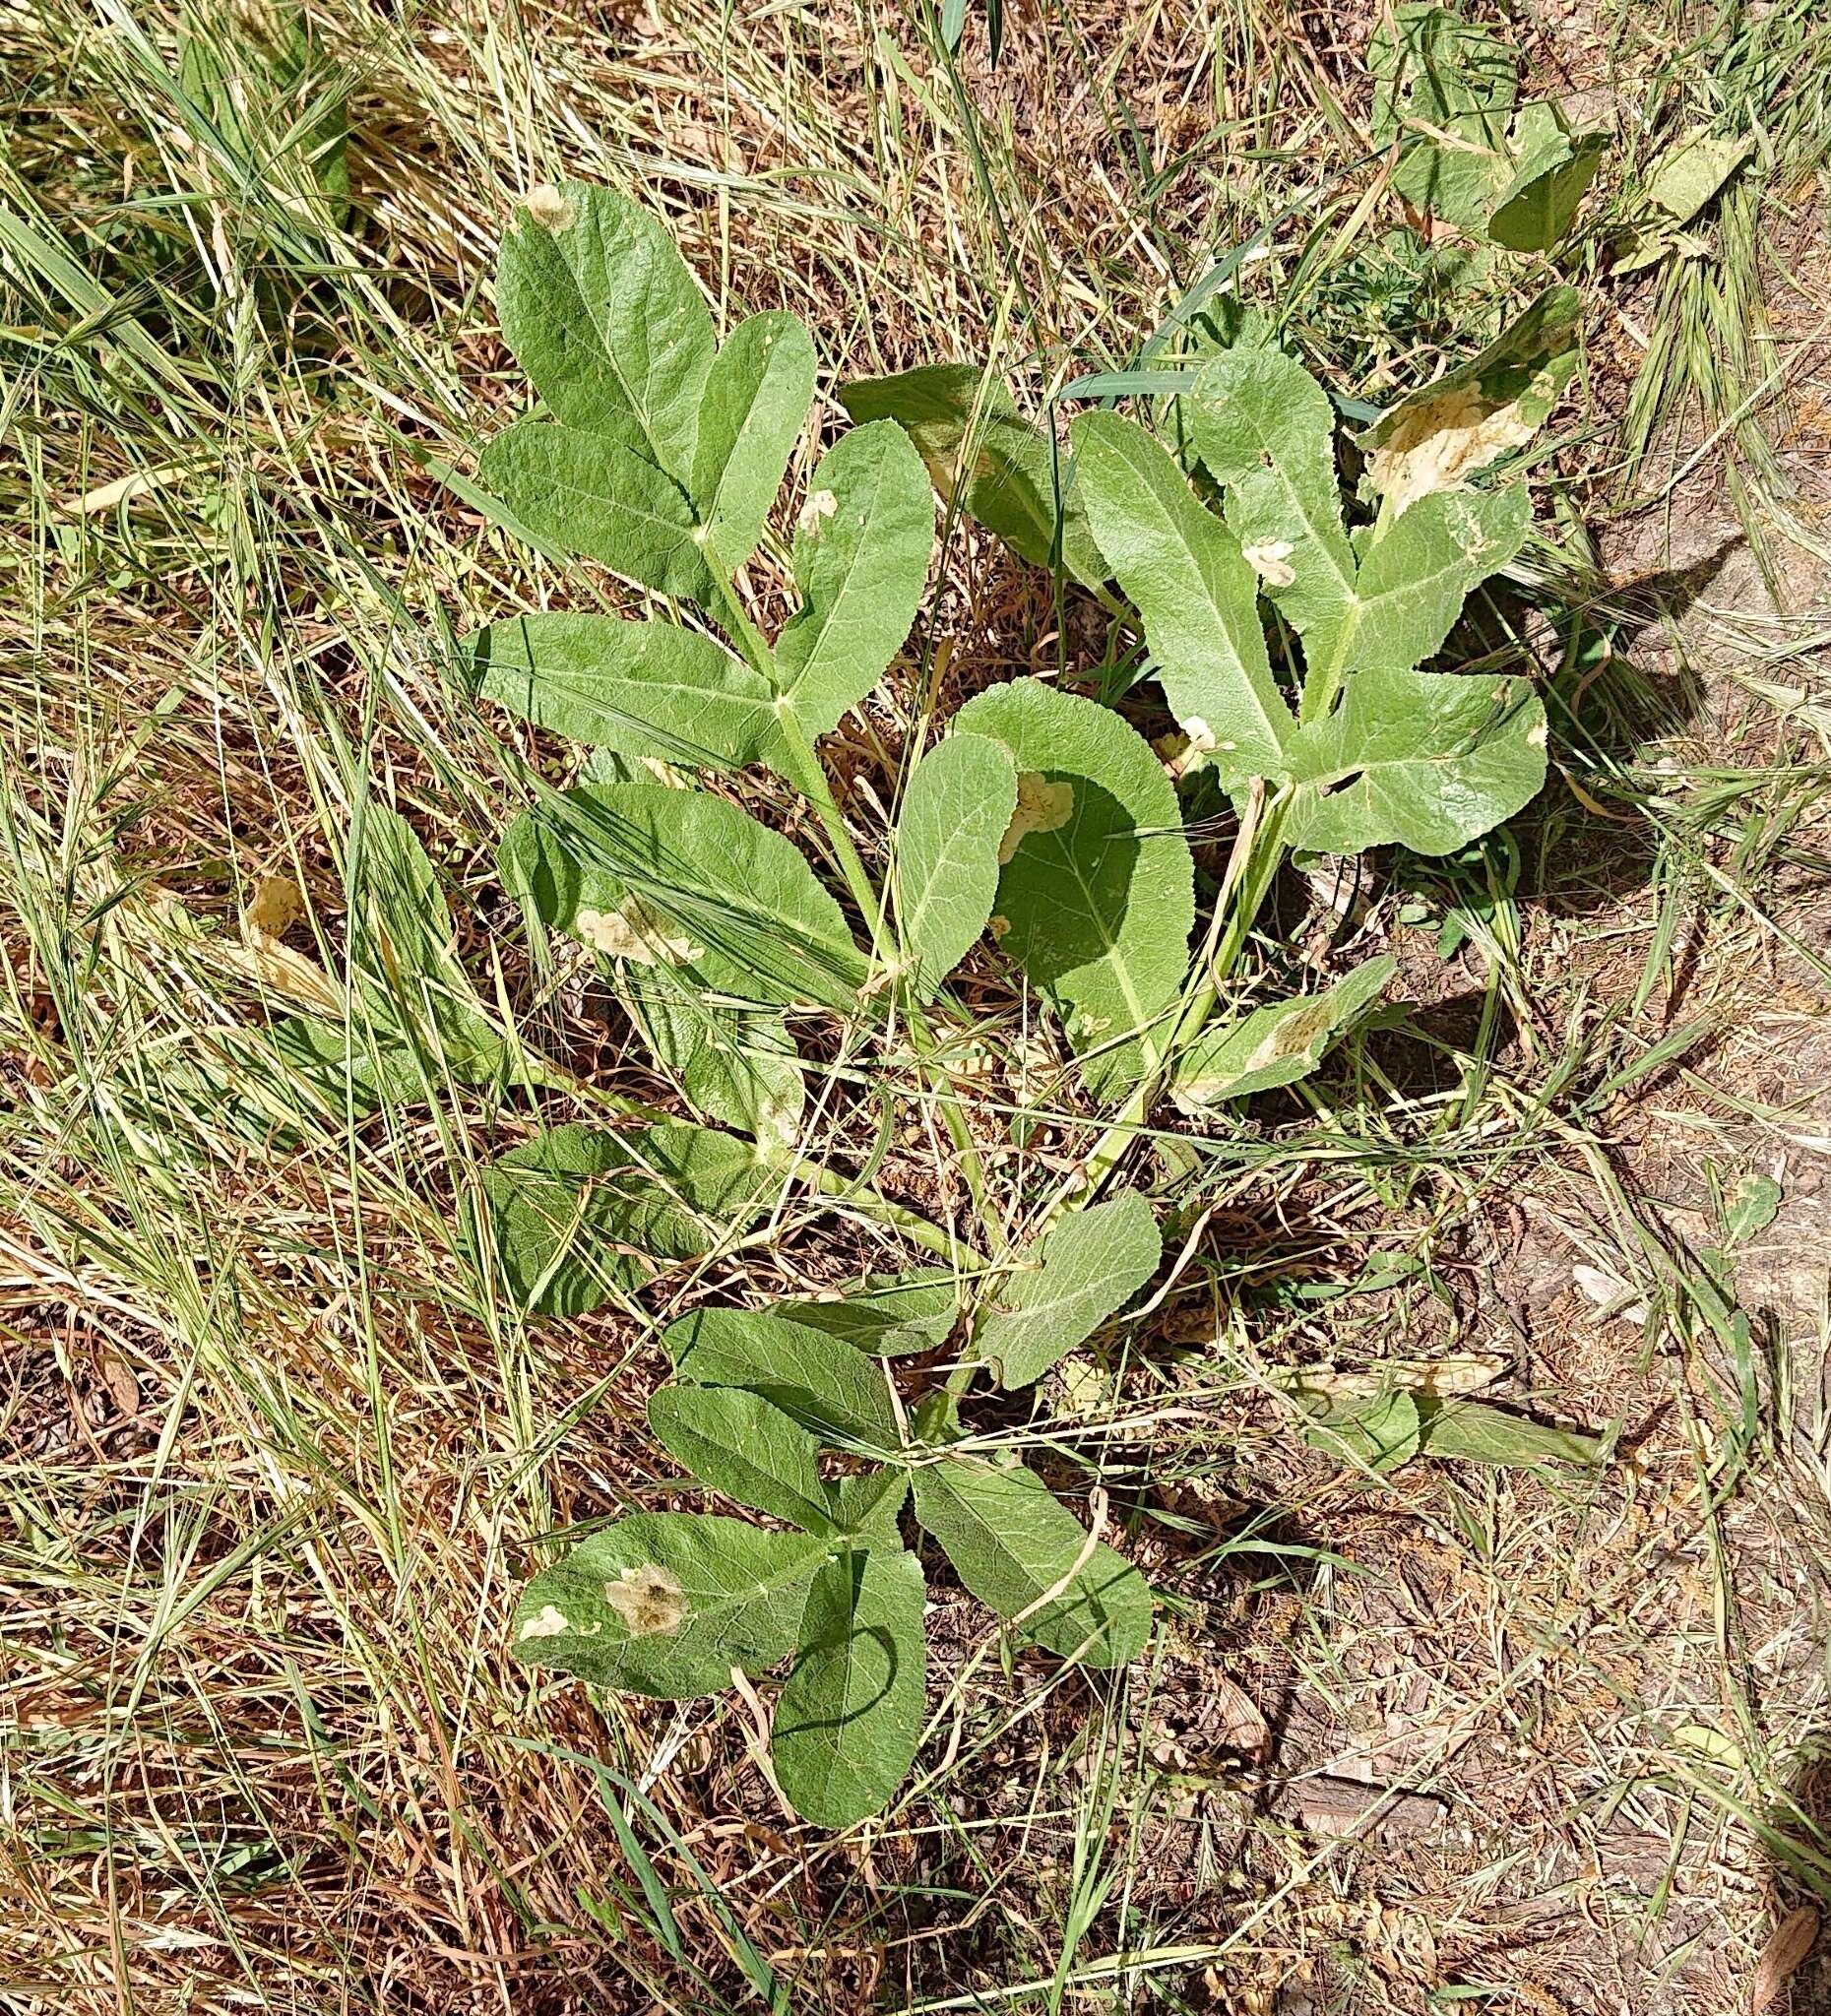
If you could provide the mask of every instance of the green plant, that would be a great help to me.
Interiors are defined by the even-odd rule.
[[[464,644],[478,693],[594,749],[584,783],[539,794],[503,840],[500,870],[534,924],[590,947],[701,1122],[549,1130],[491,1166],[480,1261],[523,1310],[577,1312],[746,1233],[796,1183],[838,1191],[949,1261],[822,1301],[699,1310],[664,1331],[675,1373],[649,1407],[655,1435],[707,1487],[791,1531],[704,1514],[636,1514],[590,1536],[526,1589],[513,1632],[520,1656],[608,1685],[676,1698],[792,1660],[775,1714],[774,1766],[789,1801],[814,1821],[841,1826],[880,1808],[906,1776],[923,1726],[922,1572],[899,1526],[906,1502],[972,1591],[1031,1641],[1098,1667],[1127,1662],[1149,1633],[1150,1590],[1027,1470],[979,1451],[959,1408],[978,1370],[1024,1390],[1114,1315],[1159,1267],[1161,1233],[1145,1196],[1106,1184],[1163,1091],[1196,1113],[1303,1075],[1381,989],[1393,963],[1372,960],[1322,994],[1212,1018],[1286,849],[1457,848],[1523,805],[1544,781],[1544,716],[1525,679],[1423,672],[1475,587],[1513,557],[1528,526],[1524,490],[1462,488],[1481,454],[1414,471],[1431,427],[1371,466],[1385,496],[1374,523],[1350,534],[1341,511],[1329,401],[1298,364],[1265,343],[1215,356],[1187,404],[1217,514],[1167,447],[1111,412],[1082,416],[1065,511],[1054,448],[979,379],[916,373],[871,394],[886,410],[842,434],[807,477],[789,559],[800,608],[767,638],[740,587],[814,397],[813,346],[791,317],[759,315],[719,344],[697,287],[659,223],[603,191],[572,183],[535,196],[504,238],[497,289],[504,333],[546,408],[489,443],[480,470],[508,522],[543,546],[585,553],[704,620],[538,612],[496,620]],[[1028,678],[979,693],[907,768],[878,877],[852,839],[815,743],[876,685],[915,622],[933,543],[932,478],[1035,560],[1054,557],[1145,637],[1172,712],[1241,808],[1247,843],[1192,964],[1196,875],[1173,782],[1145,739],[1113,710]],[[1082,1169],[1014,1209],[990,1195],[962,1093],[943,1064],[936,1023],[972,1026],[946,981],[989,924],[999,949],[1055,1013],[1094,1115]],[[807,1077],[794,1030],[810,1014],[838,1021],[850,1053],[909,1058],[953,1140],[982,1232],[917,1221],[799,1152]],[[793,843],[679,771],[773,770],[812,807],[844,904]],[[1294,709],[1275,675],[1261,596],[1305,656]],[[955,1369],[906,1394],[893,1361],[954,1341]]]
[[[1547,252],[1563,237],[1608,147],[1605,134],[1573,134],[1561,108],[1549,98],[1519,102],[1516,55],[1502,40],[1429,0],[1401,4],[1371,39],[1367,61],[1376,83],[1371,133],[1377,146],[1401,148],[1392,184],[1416,212],[1454,226],[1469,236],[1519,252]]]

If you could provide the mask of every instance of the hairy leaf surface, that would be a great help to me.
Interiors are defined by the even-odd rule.
[[[680,1378],[703,1385],[736,1387],[758,1394],[827,1443],[856,1444],[870,1450],[894,1454],[902,1447],[902,1431],[883,1370],[847,1342],[778,1315],[734,1308],[706,1308],[671,1324],[663,1337]]]
[[[565,930],[608,956],[643,967],[667,966],[683,980],[740,1000],[852,1007],[866,970],[838,906],[794,846],[727,801],[707,792],[635,783],[583,786],[543,802],[509,828],[499,855],[505,885],[546,924]]]
[[[917,999],[930,1000],[984,929],[996,897],[1000,875],[999,847],[1017,805],[1017,779],[1014,758],[1004,743],[957,731],[927,752],[914,770],[905,793],[895,837],[894,870],[900,942]]]
[[[821,1568],[810,1587],[799,1635],[801,1648],[776,1707],[771,1754],[784,1792],[801,1816],[828,1828],[844,1828],[882,1809],[910,1769],[922,1729],[925,1685],[922,1574],[916,1556],[903,1549],[847,1550]]]
[[[613,571],[664,595],[711,603],[716,594],[690,501],[675,479],[642,456],[628,431],[596,431],[532,418],[515,423],[484,446],[479,462],[479,477],[538,538],[597,560]]]
[[[960,1284],[950,1269],[931,1269],[898,1277],[869,1277],[836,1299],[777,1303],[774,1313],[842,1339],[874,1356],[893,1356],[933,1349],[944,1341],[953,1326],[959,1311]]]
[[[1313,377],[1293,359],[1272,347],[1236,347],[1223,352],[1203,369],[1189,410],[1195,441],[1212,475],[1226,487],[1226,519],[1269,597],[1301,636],[1340,624],[1355,599],[1356,563],[1344,530],[1336,471],[1333,407]]]
[[[629,1517],[585,1540],[559,1563],[533,1578],[518,1602],[510,1637],[516,1655],[531,1664],[559,1669],[599,1684],[664,1699],[686,1699],[726,1689],[732,1667],[754,1673],[778,1664],[794,1648],[812,1580],[831,1553],[831,1544],[822,1537],[764,1531],[742,1520],[715,1515],[661,1513]]]
[[[685,1123],[665,1123],[631,1133],[604,1132],[574,1124],[547,1131],[499,1159],[482,1172],[501,1277],[517,1306],[531,1313],[577,1314],[594,1307],[615,1290],[639,1284],[655,1270],[649,1261],[697,1259],[774,1201],[782,1179],[759,1162],[749,1144]]]
[[[1177,1064],[1171,1093],[1178,1104],[1194,1111],[1294,1082],[1314,1072],[1329,1049],[1382,990],[1398,967],[1393,957],[1380,957],[1363,962],[1337,983],[1323,991],[1271,1004],[1200,1033]]]
[[[797,1135],[806,1093],[798,1060],[781,1015],[714,1000],[664,965],[634,969],[626,965],[619,996],[663,1067],[677,1074],[685,1099],[700,1115],[753,1135],[760,1141],[788,1146]]]
[[[522,719],[575,740],[633,758],[658,758],[682,767],[731,769],[774,758],[780,734],[771,686],[763,676],[709,636],[661,621],[632,621],[595,614],[558,612],[499,618],[464,641],[480,696],[505,706]]]
[[[661,1387],[650,1397],[648,1422],[662,1444],[702,1482],[738,1503],[785,1520],[810,1533],[823,1533],[834,1529],[832,1496],[818,1470],[819,1444],[812,1435],[760,1396],[745,1390],[685,1384]]]
[[[855,381],[840,389],[839,398],[854,422],[893,418],[908,430],[944,504],[955,503],[1030,564],[1049,567],[1059,532],[1061,564],[1069,576],[1089,588],[1101,587],[1107,571],[1086,520],[1085,505],[1068,483],[1068,459],[1057,456],[1048,437],[1022,415],[1003,381],[969,363],[924,365],[893,376]]]
[[[1085,498],[1095,535],[1124,593],[1137,606],[1170,710],[1194,742],[1212,751],[1223,781],[1274,775],[1294,723],[1273,678],[1257,602],[1258,580],[1233,534],[1197,499],[1171,454],[1134,422],[1099,411],[1081,414],[1073,424],[1077,489]]]
[[[792,559],[803,607],[785,627],[775,647],[784,695],[809,735],[824,734],[869,693],[911,632],[924,588],[933,541],[933,503],[928,477],[908,436],[892,421],[878,421],[850,430],[826,453],[814,472],[797,523]]]
[[[1015,1268],[995,1282],[975,1334],[976,1354],[993,1365],[1007,1390],[1029,1385],[1113,1314],[1150,1278],[1161,1256],[1161,1242],[1152,1206],[1139,1192],[1127,1191],[1105,1202],[1066,1214],[1018,1257]]]
[[[1084,1564],[1075,1568],[1089,1541],[1086,1531],[1037,1475],[1022,1466],[999,1467],[975,1458],[950,1455],[915,1470],[916,1519],[942,1545],[968,1589],[1003,1616],[1013,1618],[1072,1574],[1065,1589],[1018,1626],[1024,1635],[1064,1657],[1078,1656],[1091,1667],[1118,1667],[1135,1657],[1149,1635],[1154,1600],[1142,1576],[1105,1544],[1096,1544]]]
[[[1354,598],[1341,622],[1328,631],[1306,672],[1301,713],[1306,724],[1321,718],[1339,692],[1342,679],[1385,670],[1406,671],[1441,649],[1473,589],[1513,560],[1531,524],[1526,487],[1515,484],[1493,492],[1437,491],[1419,500],[1376,539],[1360,563]],[[1293,741],[1294,768],[1301,767]]]
[[[517,214],[501,243],[497,281],[498,307],[505,340],[554,415],[571,428],[632,432],[647,459],[684,487],[690,477],[702,396],[717,343],[707,304],[663,224],[653,214],[601,187],[569,181],[535,193]]]
[[[956,731],[986,735],[1010,748],[1019,774],[1019,809],[1007,839],[992,929],[1005,950],[1057,1009],[1091,1089],[1101,1096],[1136,1081],[1146,1064],[1138,1036],[1178,994],[1184,975],[1193,911],[1193,864],[1173,788],[1148,744],[1112,711],[1027,677],[977,695],[956,717]]]
[[[771,311],[743,322],[729,335],[711,367],[701,408],[691,488],[706,534],[706,544],[727,574],[744,564],[756,548],[814,395],[815,359],[811,338],[794,316]]]
[[[1448,675],[1379,669],[1351,678],[1339,711],[1302,731],[1292,751],[1292,773],[1302,782],[1284,830],[1291,846],[1343,854],[1393,842],[1424,854],[1450,853],[1520,810],[1545,785],[1547,727],[1543,708],[1527,679],[1507,676]]]

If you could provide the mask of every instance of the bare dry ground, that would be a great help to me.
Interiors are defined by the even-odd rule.
[[[565,590],[452,487],[520,387],[496,337],[489,261],[512,199],[562,170],[607,180],[663,208],[722,315],[784,305],[814,328],[832,380],[941,357],[994,357],[1031,408],[1080,371],[1122,366],[1217,257],[1265,233],[1238,281],[1352,396],[1379,402],[1474,347],[1545,273],[1507,267],[1473,299],[1420,259],[1367,158],[1366,12],[1285,4],[1008,7],[995,64],[977,9],[951,65],[925,17],[872,9],[317,4],[304,98],[256,79],[227,17],[190,27],[249,72],[249,131],[204,116],[165,10],[0,7],[10,136],[0,196],[6,551],[0,1075],[0,2009],[70,2012],[1077,2010],[1682,2016],[1831,2008],[1812,1914],[1831,1882],[1826,1561],[1831,1560],[1831,284],[1820,153],[1831,59],[1814,8],[1520,10],[1509,26],[1533,75],[1618,129],[1592,215],[1623,202],[1657,138],[1706,116],[1765,135],[1752,187],[1692,258],[1620,282],[1585,250],[1587,367],[1536,477],[1565,619],[1523,619],[1554,716],[1554,784],[1506,840],[1454,864],[1374,863],[1355,892],[1292,876],[1276,912],[1289,945],[1323,969],[1390,947],[1409,1002],[1308,1100],[1257,1101],[1210,1176],[1202,1239],[1147,1326],[1052,1377],[1044,1403],[1078,1437],[1055,1481],[1085,1491],[1090,1447],[1126,1545],[1167,1598],[1152,1652],[1113,1681],[990,1642],[984,1610],[936,1584],[931,1742],[888,1817],[833,1840],[789,1815],[760,1762],[766,1701],[628,1702],[531,1679],[502,1651],[510,1600],[555,1528],[682,1495],[642,1419],[661,1354],[620,1316],[521,1326],[481,1297],[460,1234],[480,1163],[527,1128],[527,1102],[463,1089],[355,1121],[276,1060],[272,1020],[341,972],[350,828],[368,792],[407,814],[451,886],[464,964],[603,1091],[666,1098],[601,1003],[532,966],[489,858],[517,789],[503,729],[463,693],[445,642],[496,608]],[[1279,1372],[1445,1360],[1518,1412],[1612,1436],[1604,1466],[1350,1473],[1302,1439]],[[931,607],[953,701],[1017,670],[1093,671],[1105,626],[963,530],[939,558]],[[757,1247],[664,1285],[658,1313],[731,1290],[821,1286],[883,1259],[883,1234],[805,1200]],[[327,79],[351,92],[347,228],[287,181],[286,124]],[[837,757],[860,793],[895,777],[892,707],[842,730]],[[944,1209],[954,1179],[918,1132],[886,1159],[885,1194]],[[243,927],[282,881],[303,892],[284,963]],[[1772,1222],[1737,1229],[1747,1177],[1779,1183]],[[988,1017],[1018,1014],[992,965],[975,982]]]

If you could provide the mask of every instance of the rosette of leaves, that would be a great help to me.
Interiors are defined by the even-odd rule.
[[[1380,508],[1375,523],[1350,530],[1337,464],[1334,407],[1308,371],[1269,341],[1236,342],[1195,371],[1177,400],[1196,473],[1142,424],[1111,411],[1083,412],[1072,425],[1072,476],[1053,549],[1091,537],[1137,617],[1157,679],[1190,745],[1242,807],[1262,791],[1279,805],[1276,847],[1347,854],[1393,843],[1424,854],[1449,854],[1520,810],[1544,786],[1546,716],[1528,678],[1430,671],[1470,595],[1517,555],[1531,521],[1524,485],[1472,488],[1470,478],[1538,429],[1574,366],[1572,290],[1554,288],[1473,363],[1390,414],[1362,439]],[[1182,1102],[1202,1107],[1300,1078],[1373,998],[1393,969],[1373,961],[1331,989],[1184,1031],[1171,1088]],[[999,889],[1006,946],[1046,988],[1064,877],[1035,879],[1008,864]],[[948,452],[935,410],[945,381],[905,376],[848,390],[851,408],[894,413],[917,397],[933,461]],[[959,724],[1003,737],[1032,769],[1022,682],[971,701]],[[1170,796],[1140,776],[1132,829],[1169,824]],[[980,456],[959,403],[954,454],[988,483],[997,466]],[[1095,1039],[1125,1018],[1097,996],[1067,1026]],[[1155,936],[1167,964],[1182,957]]]
[[[1448,222],[1469,235],[1519,252],[1547,252],[1563,237],[1607,149],[1606,135],[1573,133],[1559,105],[1547,98],[1519,103],[1516,57],[1506,43],[1448,9],[1427,1],[1400,5],[1371,37],[1367,64],[1375,80],[1372,136],[1378,147],[1402,147],[1392,185],[1419,213]]]
[[[733,1674],[787,1670],[772,1716],[772,1767],[796,1811],[818,1824],[843,1828],[882,1809],[908,1775],[925,1724],[924,1578],[919,1555],[905,1544],[901,1517],[912,1500],[916,1525],[948,1556],[964,1585],[1038,1646],[1097,1668],[1121,1666],[1141,1650],[1150,1629],[1153,1598],[1138,1571],[1088,1534],[1032,1470],[964,1448],[950,1396],[907,1413],[881,1362],[860,1350],[953,1318],[952,1285],[943,1279],[839,1304],[787,1305],[778,1311],[701,1310],[663,1334],[676,1375],[650,1399],[649,1423],[661,1444],[712,1492],[781,1523],[769,1529],[719,1513],[636,1513],[591,1536],[527,1585],[517,1608],[512,1641],[520,1658],[621,1690],[674,1700],[723,1691]],[[1150,1208],[1136,1197],[1056,1228],[1034,1280],[1055,1282],[988,1318],[1009,1373],[1033,1375],[1121,1300],[1157,1260]],[[847,1470],[836,1476],[828,1452],[840,1452]]]

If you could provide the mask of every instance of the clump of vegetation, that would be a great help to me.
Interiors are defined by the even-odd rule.
[[[1244,1007],[1227,982],[1278,866],[1290,851],[1455,850],[1525,805],[1545,779],[1545,715],[1525,678],[1428,671],[1472,592],[1515,558],[1530,522],[1524,487],[1467,480],[1536,428],[1562,379],[1542,354],[1548,303],[1506,349],[1390,415],[1364,439],[1370,523],[1347,523],[1328,395],[1256,325],[1209,359],[1184,399],[1182,454],[1109,410],[1076,420],[1066,500],[1056,449],[975,372],[944,366],[848,389],[854,424],[822,456],[793,511],[794,612],[770,637],[741,587],[813,401],[817,364],[808,332],[787,314],[758,315],[719,342],[693,280],[657,221],[605,191],[574,182],[531,197],[502,243],[501,325],[544,408],[488,444],[481,477],[528,537],[598,561],[676,606],[643,621],[551,611],[500,617],[465,643],[479,693],[594,750],[582,783],[540,795],[502,841],[501,875],[538,930],[565,933],[598,955],[700,1119],[616,1132],[563,1126],[503,1157],[486,1178],[499,1278],[524,1309],[577,1312],[643,1278],[649,1259],[703,1253],[709,1226],[756,1221],[785,1180],[837,1181],[796,1150],[809,1094],[796,1020],[836,1020],[855,1068],[910,1054],[948,1128],[981,1222],[973,1231],[884,1212],[949,1263],[863,1285],[842,1300],[701,1309],[664,1333],[676,1375],[649,1404],[655,1435],[710,1490],[789,1530],[710,1514],[636,1514],[591,1536],[526,1589],[512,1632],[521,1656],[620,1689],[682,1698],[789,1662],[774,1722],[774,1770],[798,1811],[835,1827],[879,1810],[908,1773],[923,1730],[923,1573],[900,1524],[907,1505],[970,1589],[1021,1635],[1065,1658],[1116,1667],[1143,1647],[1153,1608],[1146,1582],[1024,1467],[976,1447],[960,1412],[978,1375],[1024,1390],[1117,1312],[1159,1268],[1162,1236],[1148,1196],[1111,1180],[1164,1097],[1195,1115],[1305,1075],[1381,991],[1394,962],[1374,959],[1320,994]],[[909,761],[876,880],[847,826],[816,744],[882,679],[916,619],[932,551],[934,483],[1036,562],[1056,561],[1141,638],[1182,738],[1169,768],[1118,712],[1031,677],[979,692]],[[1045,1196],[991,1199],[942,1035],[972,1024],[947,982],[986,933],[1057,1019],[1098,1125],[1081,1166]],[[1198,924],[1195,866],[1171,775],[1207,770],[1238,809],[1237,864]],[[758,765],[788,781],[816,815],[827,879],[791,842],[685,772],[730,775]],[[897,1360],[953,1343],[954,1368],[900,1381]]]

